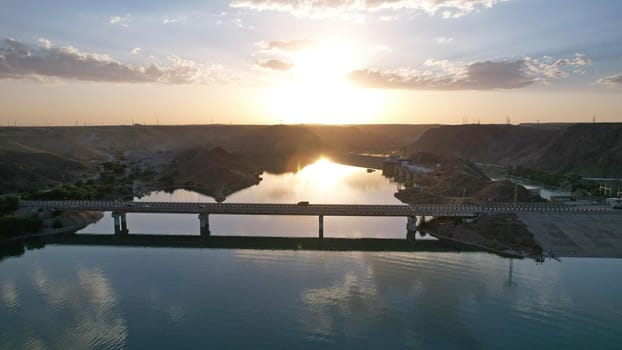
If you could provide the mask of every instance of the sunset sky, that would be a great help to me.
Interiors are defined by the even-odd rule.
[[[473,123],[505,123],[508,116],[512,123],[572,121],[622,121],[622,1],[548,0],[298,0],[160,1],[56,1],[4,0],[0,16],[0,123],[26,125],[162,123],[242,123],[263,124],[286,123]]]

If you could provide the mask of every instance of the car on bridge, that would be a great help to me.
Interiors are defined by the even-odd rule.
[[[296,204],[299,206],[308,206],[310,204],[309,201],[300,201]]]
[[[622,209],[622,198],[607,198],[607,202],[611,207],[613,209]]]

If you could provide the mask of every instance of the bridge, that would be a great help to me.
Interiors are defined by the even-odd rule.
[[[19,201],[19,207],[43,208],[55,210],[86,211],[110,211],[114,220],[114,231],[116,235],[129,233],[126,217],[126,213],[175,213],[198,214],[201,236],[210,236],[209,215],[278,215],[317,216],[319,220],[319,238],[323,238],[324,231],[323,224],[324,216],[405,217],[408,219],[406,227],[408,234],[414,234],[417,227],[417,217],[434,216],[472,217],[486,214],[530,212],[602,213],[611,212],[609,208],[589,208],[568,206],[560,204],[530,203],[448,204],[383,205],[333,204],[310,204],[234,203],[178,202],[150,202],[62,200],[44,201]]]

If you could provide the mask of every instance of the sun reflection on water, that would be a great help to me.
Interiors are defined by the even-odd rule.
[[[360,168],[338,164],[323,156],[315,162],[306,166],[298,173],[298,176],[302,182],[308,182],[316,186],[319,191],[334,187],[337,184],[341,182],[350,175],[360,172]]]

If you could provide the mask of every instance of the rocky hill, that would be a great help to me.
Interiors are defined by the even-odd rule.
[[[582,175],[596,177],[611,177],[622,178],[622,123],[610,124],[579,124],[568,127],[546,148],[539,158],[538,165],[545,169],[548,169],[563,173],[576,173]]]
[[[165,170],[171,160],[177,157],[187,157],[186,151],[194,149],[209,150],[217,147],[252,160],[252,166],[257,166],[272,172],[293,171],[316,159],[321,153],[340,152],[385,153],[398,150],[413,141],[431,126],[421,125],[368,125],[346,126],[311,125],[280,125],[268,126],[246,125],[212,125],[156,126],[135,125],[131,126],[47,127],[0,127],[0,193],[20,192],[32,188],[44,188],[59,183],[73,182],[97,177],[99,169],[97,163],[120,161],[148,168]],[[206,163],[197,162],[195,171],[200,172]]]
[[[521,165],[558,173],[574,173],[585,176],[604,177],[622,177],[622,124],[612,123],[610,124],[576,124],[563,127],[547,128],[549,127],[501,125],[467,125],[445,126],[429,129],[415,142],[407,147],[410,152],[428,152],[446,156],[452,156],[477,162],[490,163],[501,165]]]
[[[94,165],[85,161],[81,161],[43,152],[12,152],[4,151],[0,153],[0,192],[8,193],[19,192],[41,187],[48,187],[63,183],[73,182],[80,179],[85,179],[92,175],[96,169]]]
[[[529,162],[533,160],[537,153],[548,146],[560,131],[519,126],[505,125],[456,125],[454,126],[443,126],[431,129],[426,132],[414,143],[407,148],[411,153],[422,152],[427,152],[445,156],[450,156],[479,162],[492,163],[504,165],[512,164],[516,162]]]
[[[259,183],[262,170],[250,160],[244,157],[232,154],[219,147],[210,150],[198,147],[180,153],[173,162],[172,169],[172,187],[193,189],[217,198],[221,198],[239,190]]]

